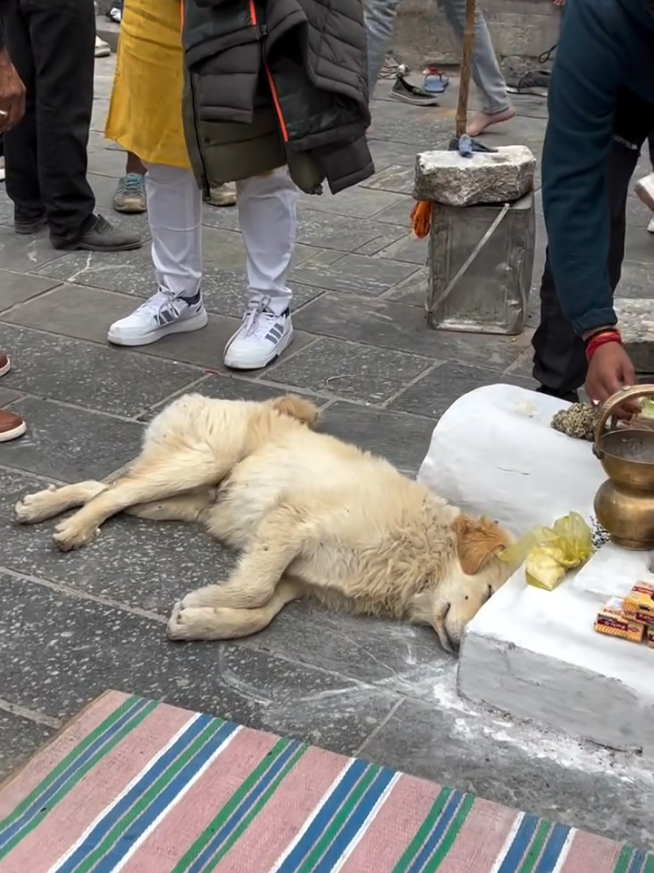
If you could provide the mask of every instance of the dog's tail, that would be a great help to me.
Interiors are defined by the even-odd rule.
[[[289,394],[270,401],[272,407],[283,415],[290,417],[311,428],[316,424],[319,416],[318,408],[309,400],[297,395]]]

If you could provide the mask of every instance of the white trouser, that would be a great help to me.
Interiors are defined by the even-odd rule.
[[[285,167],[266,175],[255,177],[237,183],[237,207],[246,256],[247,300],[257,302],[267,297],[269,309],[279,315],[290,306],[292,294],[285,281],[295,247],[297,190]],[[149,223],[152,239],[152,258],[158,285],[176,296],[194,297],[200,288],[202,275],[202,197],[191,171],[164,165],[144,162],[147,172],[145,178]]]

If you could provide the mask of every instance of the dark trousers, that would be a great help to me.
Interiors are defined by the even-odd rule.
[[[87,179],[87,149],[93,104],[95,33],[95,16],[93,0],[15,0],[5,18],[5,36],[8,52],[26,88],[26,113],[21,122],[5,135],[6,188],[19,220],[30,221],[46,215],[53,244],[58,247],[73,243],[92,225],[95,199]]]
[[[632,177],[638,161],[642,145],[654,131],[654,105],[645,103],[630,93],[621,95],[614,123],[615,137],[607,165],[608,187],[608,206],[610,214],[610,240],[608,254],[608,269],[611,286],[614,293],[620,279],[625,246],[626,222],[626,204]],[[552,393],[563,395],[576,390],[584,384],[587,368],[583,342],[574,332],[562,311],[547,256],[540,289],[541,311],[540,324],[533,338],[533,375],[537,382]],[[650,155],[654,149],[653,136],[650,140]]]

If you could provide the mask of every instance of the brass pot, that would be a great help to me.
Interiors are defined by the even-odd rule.
[[[654,550],[654,431],[625,427],[604,432],[607,423],[615,411],[627,401],[654,395],[654,385],[642,385],[624,389],[610,397],[605,403],[595,429],[593,450],[609,478],[600,486],[594,501],[595,514],[599,522],[608,532],[612,542],[627,549],[636,550]]]

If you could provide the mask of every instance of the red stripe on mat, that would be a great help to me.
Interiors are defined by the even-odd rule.
[[[475,799],[474,806],[465,821],[453,846],[439,868],[437,873],[477,873],[491,869],[505,842],[517,815],[516,811],[503,807],[485,800]]]
[[[0,821],[11,814],[17,805],[25,799],[40,783],[46,775],[58,765],[64,758],[120,706],[129,699],[131,695],[111,691],[96,700],[74,720],[66,725],[62,733],[39,751],[39,753],[29,760],[21,770],[3,786],[0,795]]]
[[[416,834],[432,806],[440,790],[438,785],[427,783],[411,776],[403,776],[395,785],[385,803],[342,868],[341,873],[377,873],[381,870],[391,870],[398,862],[408,845],[406,834]]]
[[[107,805],[111,804],[144,767],[189,720],[194,714],[162,703],[86,775],[52,810],[42,821],[10,854],[2,863],[2,873],[46,873],[57,860],[70,848]],[[112,700],[112,708],[116,709],[117,704],[115,696]],[[85,733],[89,732],[88,723],[84,723]],[[43,768],[42,775],[48,771]]]
[[[566,859],[562,866],[560,873],[613,873],[616,864],[621,851],[622,845],[600,836],[578,831],[575,835]]]
[[[223,873],[261,873],[270,869],[282,853],[286,850],[330,786],[344,768],[347,760],[336,755],[311,747],[286,777],[281,785],[241,838],[221,861],[218,869]]]
[[[174,807],[128,861],[121,873],[161,873],[172,869],[195,841],[209,826],[219,811],[278,741],[276,736],[246,729],[242,729],[218,757],[191,788],[178,805]],[[245,873],[245,868],[241,868],[241,873]]]

